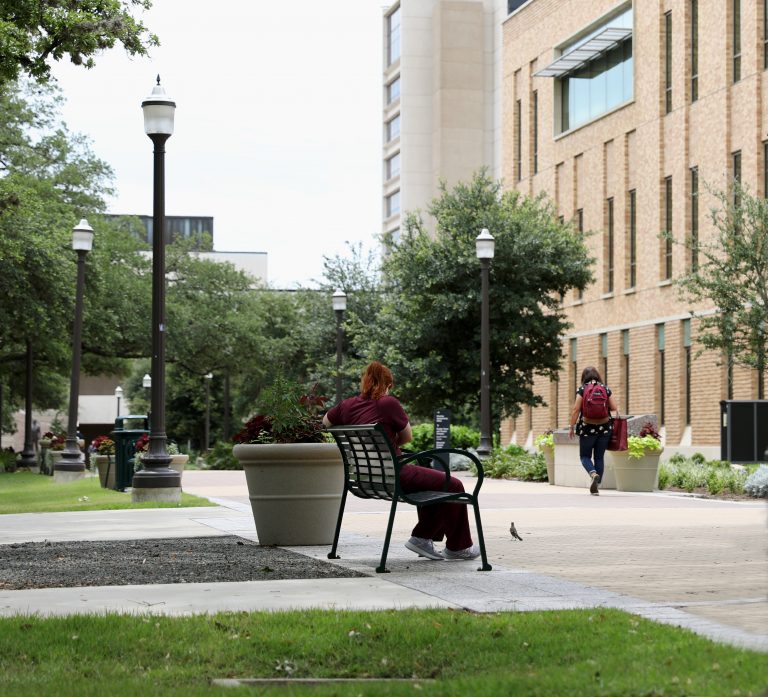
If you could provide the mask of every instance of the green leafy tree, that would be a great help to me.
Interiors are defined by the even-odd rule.
[[[68,56],[72,63],[90,68],[94,65],[93,55],[121,43],[129,55],[146,55],[149,47],[158,45],[158,38],[149,32],[130,12],[135,9],[146,10],[152,6],[151,0],[79,0],[75,2],[63,2],[59,0],[0,0],[0,85],[26,75],[38,81],[49,80],[51,63]]]
[[[570,224],[560,223],[551,204],[542,197],[528,198],[515,191],[502,192],[500,185],[481,171],[469,183],[461,183],[449,191],[445,185],[429,210],[436,223],[434,236],[428,233],[419,217],[409,214],[401,240],[386,240],[389,246],[383,266],[384,298],[380,312],[355,334],[364,355],[381,360],[393,369],[397,392],[415,416],[430,417],[436,407],[448,407],[458,414],[478,411],[480,372],[480,266],[475,253],[475,239],[482,228],[489,228],[497,243],[490,274],[490,342],[492,403],[496,420],[519,412],[520,405],[542,403],[531,387],[536,374],[556,378],[561,354],[560,338],[568,327],[558,297],[573,288],[583,288],[591,281],[591,260],[583,239]]]
[[[693,302],[711,302],[717,310],[716,314],[701,314],[697,340],[703,348],[722,352],[734,363],[754,369],[764,374],[768,352],[768,202],[764,198],[752,195],[736,182],[732,191],[714,192],[719,206],[710,212],[716,235],[709,241],[687,240],[680,242],[698,257],[697,268],[678,279],[678,285],[684,298]]]
[[[0,372],[7,376],[8,389],[4,390],[3,412],[7,413],[19,406],[26,386],[24,369],[27,345],[31,345],[34,362],[34,389],[35,407],[56,408],[64,399],[70,360],[77,256],[71,251],[71,230],[80,218],[104,210],[103,195],[109,191],[110,168],[93,155],[85,140],[68,132],[58,115],[59,93],[55,88],[8,83],[0,85]]]

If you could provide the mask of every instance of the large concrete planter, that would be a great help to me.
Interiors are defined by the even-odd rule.
[[[98,471],[101,488],[105,488],[114,489],[115,485],[115,455],[91,454],[91,463]]]
[[[619,491],[650,492],[658,487],[658,477],[659,461],[662,450],[648,452],[640,458],[629,458],[628,451],[612,452],[612,465],[616,480],[616,486]]]
[[[259,544],[281,546],[332,544],[344,485],[344,466],[337,445],[328,443],[299,443],[295,444],[238,444],[233,449],[233,454],[244,468]]]
[[[169,465],[170,468],[177,472],[182,473],[184,472],[185,466],[189,460],[189,455],[184,454],[171,455],[171,462]]]
[[[569,438],[567,429],[558,429],[554,434],[555,445],[554,462],[554,483],[559,486],[586,488],[590,485],[591,479],[582,465],[580,459],[578,437]],[[616,489],[615,474],[610,466],[607,451],[605,462],[605,467],[600,489]]]

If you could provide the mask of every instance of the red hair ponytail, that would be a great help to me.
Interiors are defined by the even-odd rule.
[[[376,400],[385,395],[388,389],[392,387],[393,383],[393,377],[391,371],[385,366],[377,361],[372,361],[366,368],[361,379],[360,390],[362,396],[369,399]]]

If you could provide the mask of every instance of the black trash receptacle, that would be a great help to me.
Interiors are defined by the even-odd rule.
[[[148,416],[142,415],[127,415],[115,419],[115,428],[111,434],[115,443],[115,490],[122,491],[131,486],[135,462],[135,444],[141,436],[149,432]]]
[[[721,459],[736,463],[768,463],[768,400],[724,400],[720,402],[721,408]]]

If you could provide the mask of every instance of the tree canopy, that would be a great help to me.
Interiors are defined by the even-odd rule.
[[[684,298],[695,302],[710,301],[717,311],[712,314],[701,314],[697,340],[703,348],[721,352],[736,364],[755,369],[761,373],[765,370],[768,351],[768,201],[761,197],[753,196],[736,181],[731,191],[714,192],[719,206],[710,212],[716,234],[711,241],[687,240],[683,242],[698,259],[697,267],[679,279],[678,284]]]
[[[149,9],[152,5],[151,0],[79,0],[75,2],[63,2],[59,0],[0,0],[0,86],[24,76],[43,82],[49,80],[51,61],[58,61],[67,56],[73,64],[91,68],[94,64],[94,55],[121,42],[129,55],[146,55],[149,47],[158,45],[158,40],[131,12],[136,9]]]
[[[477,412],[480,377],[480,264],[476,257],[475,239],[482,228],[489,228],[496,242],[490,273],[490,343],[492,403],[495,420],[518,413],[521,405],[540,403],[532,388],[535,374],[556,377],[561,356],[561,337],[568,327],[558,297],[572,288],[583,288],[591,281],[591,260],[582,237],[570,223],[560,223],[551,204],[541,197],[531,199],[515,191],[502,192],[500,184],[481,171],[469,183],[460,183],[450,191],[444,184],[428,212],[435,219],[435,235],[430,235],[419,216],[409,214],[401,240],[387,240],[388,248],[383,264],[384,293],[380,312],[363,327],[358,324],[354,331],[365,355],[386,362],[394,371],[396,391],[416,416],[429,417],[437,407],[448,407],[457,412]]]

